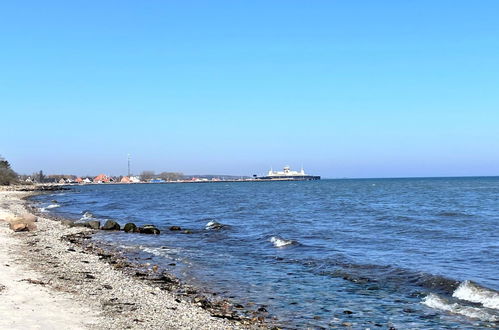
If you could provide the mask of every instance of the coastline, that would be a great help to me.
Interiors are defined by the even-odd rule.
[[[0,220],[0,297],[4,303],[0,307],[3,318],[0,322],[0,328],[23,329],[36,327],[40,325],[44,328],[95,329],[114,329],[119,328],[138,329],[193,328],[221,329],[268,328],[261,317],[240,317],[226,301],[212,302],[203,296],[196,295],[196,291],[191,288],[185,288],[180,296],[175,290],[183,287],[175,277],[165,273],[159,273],[149,265],[141,265],[144,269],[138,272],[137,265],[129,263],[115,251],[111,251],[92,243],[86,244],[93,230],[80,227],[69,227],[38,213],[37,230],[17,233],[10,230],[6,221]],[[25,199],[38,193],[35,186],[0,188],[0,219],[5,219],[11,216],[32,213]]]

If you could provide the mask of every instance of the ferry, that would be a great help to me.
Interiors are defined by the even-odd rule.
[[[266,176],[256,177],[257,180],[278,180],[289,181],[294,180],[298,181],[315,180],[320,180],[321,176],[315,176],[306,174],[303,167],[300,172],[291,170],[290,166],[285,166],[282,171],[274,171],[270,169]]]

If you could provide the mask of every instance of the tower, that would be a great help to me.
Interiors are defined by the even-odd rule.
[[[130,169],[130,165],[131,159],[130,154],[128,154],[128,160],[127,158],[128,162],[128,177],[130,177],[131,173]]]

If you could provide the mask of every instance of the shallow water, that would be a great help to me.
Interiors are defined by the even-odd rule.
[[[156,225],[163,231],[160,236],[102,232],[95,238],[138,252],[187,281],[250,306],[263,305],[287,327],[333,327],[349,321],[355,327],[439,328],[444,327],[473,328],[499,325],[499,216],[499,177],[489,178],[461,178],[326,180],[310,182],[256,182],[185,184],[94,185],[73,187],[70,192],[35,197],[39,208],[79,220],[87,210],[96,218],[117,220],[122,226],[127,222]],[[191,234],[168,231],[172,224],[190,230]],[[212,221],[226,225],[218,231],[205,226]]]

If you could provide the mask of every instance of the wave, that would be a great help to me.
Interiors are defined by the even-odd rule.
[[[431,274],[388,265],[362,264],[354,263],[344,256],[338,255],[337,259],[324,261],[317,263],[307,261],[308,265],[315,268],[316,271],[322,274],[336,277],[340,277],[351,282],[365,284],[376,284],[385,288],[390,288],[396,290],[403,288],[409,292],[428,291],[439,293],[446,295],[451,295],[459,285],[459,281],[439,275]]]
[[[45,213],[49,212],[49,209],[61,207],[60,206],[59,204],[50,204],[50,205],[43,207],[39,208],[39,210],[41,213]]]
[[[162,257],[168,256],[172,254],[176,254],[180,252],[180,249],[176,248],[163,246],[158,248],[143,246],[141,245],[136,247],[140,248],[139,249],[147,253],[149,253],[158,256],[164,256]]]
[[[431,293],[423,299],[422,304],[434,309],[445,311],[454,314],[456,314],[483,321],[494,322],[499,322],[499,317],[481,308],[463,305],[456,302],[452,302],[435,294]]]
[[[297,242],[293,240],[288,240],[275,236],[274,236],[270,238],[270,241],[275,247],[279,248],[287,246],[296,244]]]
[[[493,290],[482,287],[473,282],[469,281],[463,281],[459,286],[454,292],[452,296],[459,299],[481,304],[485,307],[493,309],[499,310],[499,293]]]
[[[470,217],[471,215],[469,214],[460,212],[444,211],[445,212],[441,212],[437,213],[437,216],[450,217]]]
[[[386,289],[398,291],[402,290],[413,296],[417,296],[428,293],[422,302],[426,306],[443,311],[489,322],[499,322],[499,292],[481,286],[471,281],[462,282],[439,275],[430,274],[386,265],[360,264],[351,263],[339,256],[337,260],[330,260],[326,263],[319,264],[309,263],[319,273],[341,278],[362,285],[380,287]],[[330,271],[331,267],[336,269]]]
[[[84,221],[85,220],[93,219],[94,217],[94,215],[90,212],[89,211],[85,211],[83,215],[83,216],[79,219]]]
[[[227,225],[222,224],[215,221],[210,221],[205,225],[205,229],[210,230],[217,230],[228,227],[227,226]]]

